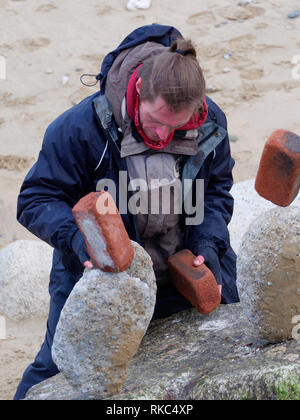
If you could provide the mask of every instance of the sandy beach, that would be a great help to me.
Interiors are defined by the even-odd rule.
[[[277,129],[288,129],[300,135],[300,63],[300,29],[300,17],[288,18],[289,13],[300,8],[299,0],[277,0],[240,2],[235,0],[203,0],[199,2],[192,0],[153,0],[150,8],[146,10],[127,11],[125,0],[91,0],[87,2],[76,0],[0,0],[0,65],[5,61],[5,75],[0,71],[0,97],[0,249],[14,240],[34,238],[15,219],[17,197],[23,179],[38,155],[46,128],[57,116],[87,96],[98,90],[100,86],[86,87],[79,82],[80,75],[84,73],[98,74],[104,56],[113,49],[135,28],[146,24],[157,23],[175,26],[184,36],[193,40],[207,81],[208,94],[226,113],[231,141],[232,154],[236,162],[234,173],[235,182],[255,177],[263,147],[268,137]],[[45,325],[42,319],[25,327],[23,334],[0,341],[0,399],[11,399],[24,370],[34,357],[43,339]]]

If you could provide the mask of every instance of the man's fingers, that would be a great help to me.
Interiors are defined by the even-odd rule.
[[[85,267],[90,270],[91,268],[92,270],[93,266],[92,262],[89,261],[85,261],[84,264]]]
[[[198,255],[194,260],[194,262],[193,262],[195,266],[198,266],[204,263],[204,261],[205,261],[203,256],[202,255]]]

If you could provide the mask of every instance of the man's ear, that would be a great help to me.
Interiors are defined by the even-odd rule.
[[[137,81],[135,86],[136,86],[137,93],[140,95],[141,91],[142,80],[140,76]]]

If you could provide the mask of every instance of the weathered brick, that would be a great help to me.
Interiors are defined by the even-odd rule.
[[[260,163],[255,182],[255,189],[261,196],[277,205],[284,207],[290,205],[299,192],[300,186],[300,137],[294,133],[286,130],[276,130],[269,138],[266,143],[261,158]]]
[[[134,250],[118,210],[111,195],[107,192],[102,191],[98,192],[92,192],[84,197],[74,206],[72,211],[78,226],[83,235],[84,235],[89,254],[94,265],[104,271],[111,272],[117,272],[126,270],[129,266],[134,256]]]
[[[217,308],[221,301],[221,297],[217,283],[212,273],[204,263],[199,266],[194,266],[192,261],[196,258],[191,251],[185,249],[169,257],[168,261],[172,280],[175,286],[182,295],[202,314],[208,314]]]

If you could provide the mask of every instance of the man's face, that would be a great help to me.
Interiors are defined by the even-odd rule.
[[[155,101],[152,103],[148,101],[141,102],[139,110],[139,120],[145,134],[149,139],[154,141],[165,140],[168,138],[172,131],[179,128],[187,123],[193,114],[191,107],[178,112],[174,112],[170,111],[165,101],[161,97],[157,97]]]

